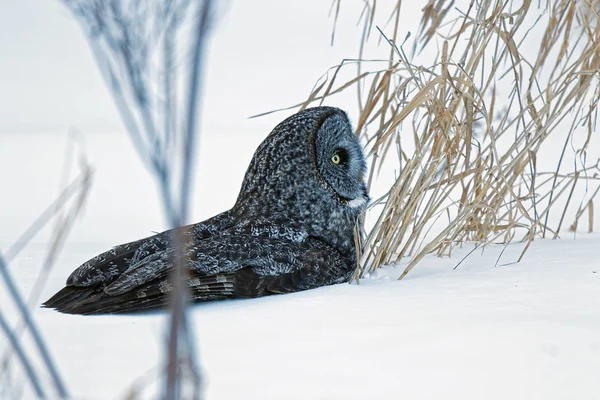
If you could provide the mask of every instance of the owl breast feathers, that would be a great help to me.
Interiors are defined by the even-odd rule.
[[[354,228],[369,199],[364,181],[366,165],[361,146],[353,131],[347,116],[342,110],[330,107],[315,107],[297,113],[278,124],[257,149],[249,165],[236,202],[232,208],[205,221],[179,228],[183,236],[187,284],[191,301],[204,301],[231,298],[256,297],[279,293],[289,293],[347,281],[356,265]],[[170,243],[174,230],[170,230],[147,238],[117,246],[89,260],[74,271],[68,278],[65,287],[43,304],[66,313],[84,314],[130,312],[160,307],[167,303],[172,286],[169,280],[175,248]]]

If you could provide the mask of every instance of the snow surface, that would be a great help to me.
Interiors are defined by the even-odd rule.
[[[295,294],[193,305],[191,314],[206,384],[206,399],[399,399],[600,399],[600,260],[599,254],[600,235],[594,234],[559,240],[535,241],[522,263],[505,265],[517,257],[523,246],[493,246],[476,251],[454,270],[457,262],[473,248],[469,244],[449,258],[427,257],[405,280],[395,281],[401,267],[383,269],[358,285],[343,284]],[[120,316],[67,316],[43,308],[34,313],[73,395],[83,399],[125,398],[135,379],[149,373],[161,359],[166,317],[161,312]],[[66,275],[81,261],[105,249],[105,244],[69,246],[52,274],[42,295],[44,299],[62,287]],[[26,294],[32,286],[44,254],[43,246],[31,246],[13,264],[13,273]],[[149,387],[141,398],[151,398],[155,376],[152,372],[138,384]],[[6,304],[6,298],[0,292],[0,304]]]

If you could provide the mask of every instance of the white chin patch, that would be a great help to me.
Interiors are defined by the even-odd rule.
[[[365,206],[367,202],[367,199],[362,196],[361,197],[354,199],[348,202],[347,205],[351,208],[359,208]]]

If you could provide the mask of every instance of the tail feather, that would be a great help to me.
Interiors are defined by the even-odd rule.
[[[47,308],[53,308],[62,311],[63,308],[67,307],[71,304],[77,304],[83,302],[95,293],[99,292],[102,289],[94,288],[84,288],[73,286],[66,286],[48,300],[42,304],[42,307]]]
[[[114,296],[109,295],[101,288],[66,286],[42,305],[47,308],[53,308],[60,312],[72,314],[93,314],[126,313],[159,308],[168,304],[169,295],[173,288],[171,284],[164,277],[150,282],[126,293]],[[187,281],[190,289],[190,301],[195,302],[208,301],[233,297],[234,291],[234,277],[230,275],[213,275],[204,277],[196,276],[190,276]]]

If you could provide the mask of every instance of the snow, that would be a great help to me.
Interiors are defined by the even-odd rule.
[[[600,371],[600,264],[598,249],[600,235],[595,234],[557,240],[535,241],[521,263],[502,265],[521,254],[522,245],[494,246],[473,253],[454,271],[455,264],[473,248],[469,243],[450,258],[427,257],[402,282],[394,279],[401,267],[387,268],[356,285],[343,284],[295,294],[193,305],[191,314],[205,379],[206,399],[254,398],[283,399],[375,398],[446,399],[598,399],[600,394],[597,378]],[[162,358],[161,347],[165,330],[165,316],[161,311],[139,315],[85,317],[60,314],[48,309],[35,309],[35,315],[72,393],[79,399],[123,398],[136,378],[149,373]],[[42,298],[61,288],[68,273],[80,261],[101,251],[106,245],[77,245],[68,246],[51,275]],[[43,246],[30,246],[13,265],[13,272],[24,293],[31,288],[44,254]],[[151,398],[155,376],[153,372],[140,385],[149,386],[141,398]],[[0,305],[7,301],[0,295]]]

